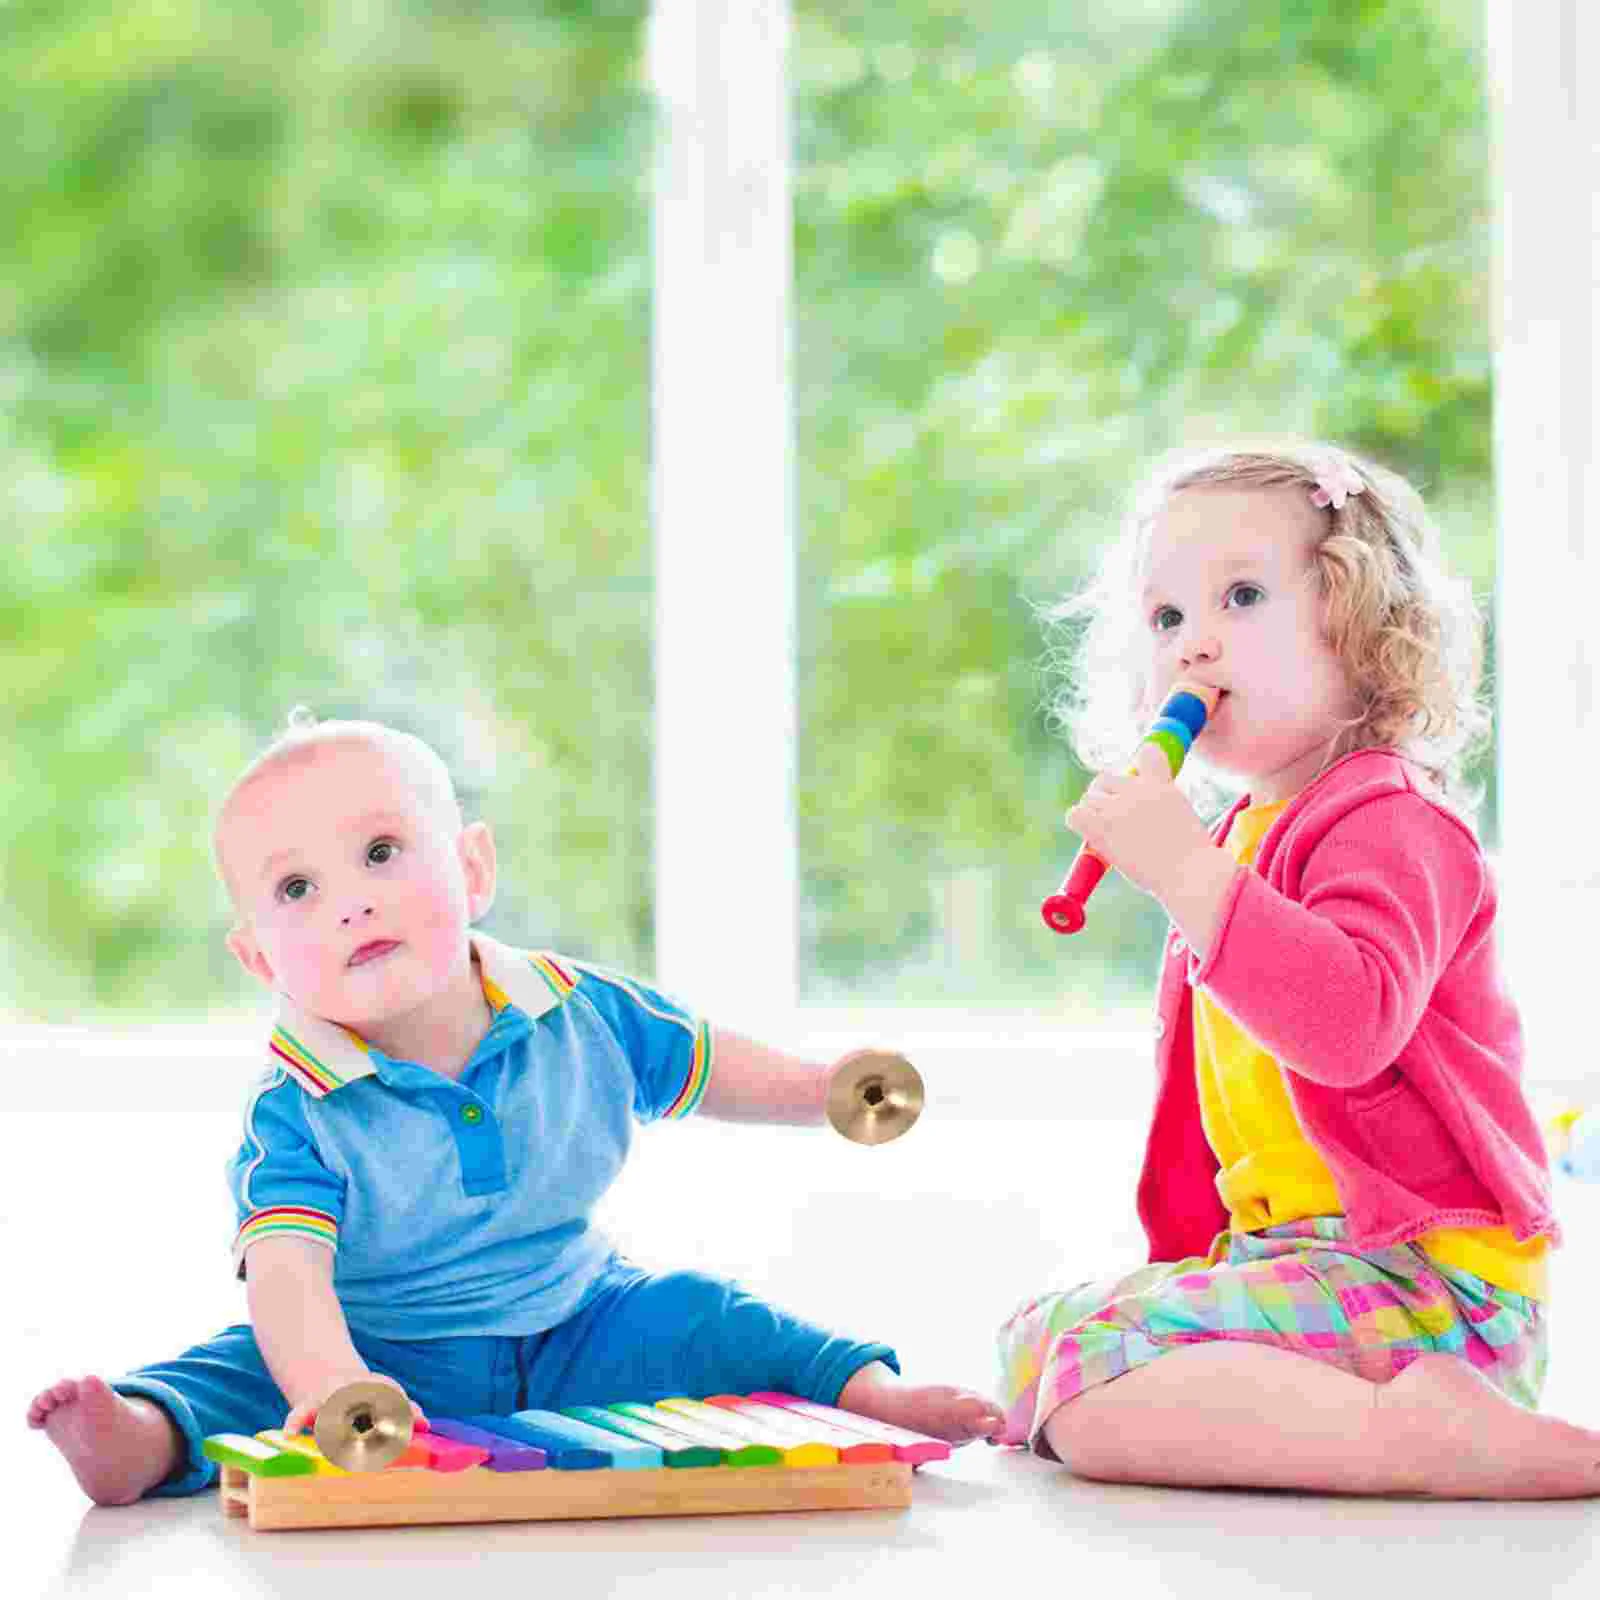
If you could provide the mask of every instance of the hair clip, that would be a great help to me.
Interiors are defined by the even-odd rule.
[[[1312,504],[1320,509],[1331,508],[1335,510],[1343,509],[1347,497],[1362,494],[1366,486],[1354,469],[1342,464],[1336,464],[1325,469],[1316,476],[1316,487],[1311,494]]]

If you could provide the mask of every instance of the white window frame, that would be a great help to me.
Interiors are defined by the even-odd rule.
[[[795,786],[796,713],[791,335],[792,219],[787,70],[788,0],[657,0],[651,17],[650,74],[658,108],[654,227],[653,500],[655,555],[655,789],[656,973],[659,980],[731,1026],[770,1031],[773,1017],[793,1013],[798,997],[798,855]]]
[[[1499,509],[1497,594],[1500,871],[1507,979],[1523,1011],[1531,1081],[1600,1087],[1600,1071],[1585,1027],[1574,1027],[1584,996],[1593,992],[1593,935],[1600,906],[1600,832],[1593,823],[1600,792],[1599,644],[1592,608],[1600,588],[1600,542],[1593,528],[1600,502],[1600,406],[1600,109],[1600,18],[1588,0],[1549,0],[1535,6],[1488,0],[1491,135],[1496,211],[1495,465]]]

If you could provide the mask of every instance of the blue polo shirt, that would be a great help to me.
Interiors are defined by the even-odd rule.
[[[244,1277],[249,1248],[261,1238],[297,1235],[334,1250],[334,1287],[351,1327],[388,1339],[532,1334],[572,1315],[605,1272],[612,1247],[590,1224],[590,1213],[624,1164],[634,1123],[687,1116],[700,1103],[711,1069],[710,1027],[665,996],[635,981],[548,953],[517,951],[475,932],[471,940],[494,1019],[457,1080],[385,1054],[346,1028],[302,1013],[285,999],[269,1044],[272,1064],[250,1093],[242,1143],[227,1170],[240,1221],[233,1248],[236,1272]]]

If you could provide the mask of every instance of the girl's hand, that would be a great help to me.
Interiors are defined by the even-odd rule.
[[[1148,743],[1140,745],[1133,774],[1099,774],[1064,820],[1099,855],[1137,887],[1165,902],[1169,893],[1183,883],[1187,867],[1197,853],[1214,849],[1208,831],[1172,780],[1168,761],[1160,749]]]
[[[372,1382],[393,1388],[406,1399],[412,1411],[414,1428],[426,1428],[426,1418],[420,1408],[406,1396],[402,1386],[386,1376],[361,1369],[344,1374],[327,1382],[314,1394],[292,1406],[282,1425],[282,1432],[293,1434],[305,1431],[312,1427],[320,1407],[339,1389],[354,1382]]]

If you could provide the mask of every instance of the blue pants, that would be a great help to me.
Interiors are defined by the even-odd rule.
[[[528,1336],[470,1336],[401,1342],[350,1331],[357,1352],[372,1371],[398,1381],[428,1416],[506,1415],[513,1411],[775,1389],[832,1405],[852,1373],[874,1360],[900,1370],[890,1347],[846,1340],[782,1312],[724,1281],[690,1271],[654,1275],[618,1261],[597,1293],[563,1324]],[[171,1361],[142,1368],[110,1385],[121,1394],[144,1397],[162,1406],[185,1437],[188,1457],[150,1495],[187,1495],[212,1484],[218,1469],[200,1453],[207,1435],[281,1426],[290,1404],[266,1369],[249,1325],[236,1325]]]

